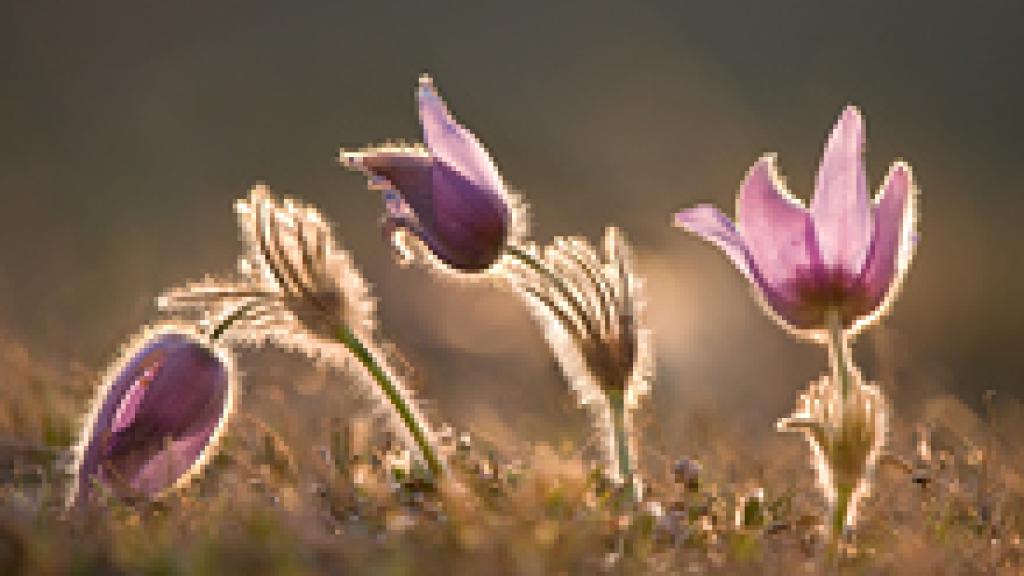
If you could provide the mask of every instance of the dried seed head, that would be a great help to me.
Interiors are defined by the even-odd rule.
[[[648,389],[653,370],[651,334],[644,321],[644,302],[641,280],[635,275],[629,246],[617,228],[607,228],[601,254],[581,238],[557,238],[545,250],[542,260],[533,254],[528,258],[506,259],[509,278],[522,294],[526,295],[536,316],[544,323],[546,336],[562,368],[583,404],[592,407],[600,428],[610,428],[608,409],[609,396],[624,398],[627,420],[639,399]],[[541,266],[529,265],[529,258],[537,259]],[[618,457],[611,454],[611,462]]]
[[[223,279],[210,277],[167,292],[157,301],[162,310],[185,316],[196,316],[202,321],[211,318],[219,319],[213,335],[232,343],[258,345],[268,340],[336,368],[347,368],[362,389],[388,417],[392,429],[409,447],[416,447],[438,472],[444,467],[436,458],[436,450],[424,448],[435,444],[434,435],[410,391],[392,367],[395,353],[387,354],[374,335],[374,302],[369,298],[367,285],[349,257],[335,242],[329,225],[316,209],[288,199],[278,201],[261,185],[251,190],[249,197],[235,203],[245,249],[235,276]]]
[[[245,310],[224,337],[233,342],[258,343],[268,338],[286,347],[299,349],[317,357],[323,351],[322,342],[335,340],[340,329],[345,327],[362,338],[371,338],[374,327],[374,301],[369,297],[366,282],[353,264],[349,255],[336,244],[331,228],[316,209],[289,199],[279,201],[271,196],[265,187],[257,186],[235,206],[245,250],[236,275],[225,278],[210,277],[166,292],[159,300],[160,309],[171,312],[197,314],[201,319],[222,317],[241,308]]]

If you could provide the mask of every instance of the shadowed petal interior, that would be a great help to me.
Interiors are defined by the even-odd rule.
[[[741,186],[737,204],[737,226],[750,255],[752,267],[756,269],[767,290],[787,299],[796,297],[791,293],[793,280],[813,269],[817,259],[814,234],[809,213],[796,199],[790,196],[776,174],[773,157],[765,156],[751,168]]]
[[[355,153],[343,153],[342,160],[348,166],[366,173],[370,178],[371,187],[398,192],[406,203],[420,218],[433,218],[433,172],[434,160],[421,148],[394,148],[382,147]]]

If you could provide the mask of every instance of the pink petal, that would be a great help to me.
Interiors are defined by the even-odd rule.
[[[752,272],[747,248],[742,238],[729,218],[714,206],[704,204],[678,212],[674,217],[674,225],[683,228],[689,232],[697,235],[721,249],[740,272],[751,281],[755,281]]]
[[[422,76],[417,92],[420,120],[423,130],[425,143],[433,156],[458,171],[475,185],[495,191],[503,190],[502,179],[493,161],[481,143],[470,131],[459,124],[450,113],[444,102],[437,93],[429,76]]]
[[[910,166],[898,161],[891,167],[873,207],[874,232],[870,251],[861,276],[861,280],[871,311],[880,306],[892,287],[896,286],[909,265],[913,250],[914,218],[913,181]]]
[[[863,156],[864,134],[864,124],[860,112],[854,106],[848,106],[843,112],[833,129],[826,145],[817,176],[815,194],[810,207],[823,266],[828,270],[840,270],[851,276],[859,275],[864,264],[872,236],[872,223]]]
[[[789,298],[795,280],[809,273],[814,267],[814,236],[810,217],[806,209],[788,193],[776,174],[773,157],[765,156],[751,168],[741,186],[737,204],[737,223],[740,234],[749,252],[753,267],[757,270],[766,290]]]

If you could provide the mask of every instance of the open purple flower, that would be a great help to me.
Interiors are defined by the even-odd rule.
[[[96,485],[101,485],[118,497],[154,497],[182,484],[201,469],[211,454],[233,405],[233,363],[226,353],[212,347],[208,340],[186,327],[164,326],[146,331],[112,366],[100,391],[77,450],[70,502],[85,502]]]
[[[766,155],[751,167],[741,185],[737,203],[736,225],[717,209],[705,204],[676,213],[674,223],[717,245],[756,288],[766,310],[784,326],[799,334],[819,338],[832,315],[848,335],[854,334],[882,315],[898,290],[914,251],[915,191],[910,166],[900,161],[893,163],[873,203],[869,198],[863,155],[864,123],[860,112],[851,105],[843,111],[828,140],[817,175],[815,193],[809,209],[789,193],[776,171],[774,156]]]
[[[341,151],[340,160],[347,167],[361,171],[370,177],[370,187],[385,191],[385,231],[401,250],[401,232],[407,232],[422,242],[432,256],[448,267],[462,272],[475,272],[485,270],[498,261],[507,243],[513,219],[510,196],[492,159],[478,139],[455,120],[434,88],[430,77],[422,76],[417,91],[418,109],[425,145],[402,146],[390,145],[368,148],[359,152]]]

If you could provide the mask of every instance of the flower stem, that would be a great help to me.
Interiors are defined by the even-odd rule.
[[[634,484],[634,474],[629,445],[629,436],[626,424],[626,415],[624,397],[624,392],[609,392],[608,400],[611,417],[613,453],[618,474],[631,501],[636,501],[636,492]]]
[[[209,334],[209,338],[211,342],[216,342],[227,330],[233,323],[245,316],[251,309],[255,303],[251,301],[237,307],[220,321]]]
[[[372,377],[374,381],[397,412],[402,422],[416,443],[432,475],[436,478],[443,476],[444,468],[434,448],[428,438],[426,427],[415,414],[409,401],[370,351],[347,326],[342,325],[338,329],[337,337],[339,342],[347,348]],[[238,307],[219,322],[210,333],[211,342],[217,341],[233,323],[245,316],[253,306],[253,301]]]
[[[337,331],[337,340],[346,347],[367,371],[397,413],[403,424],[415,442],[433,478],[441,478],[444,474],[444,467],[428,437],[426,426],[414,412],[412,405],[398,385],[394,382],[371,352],[347,326],[341,325]]]
[[[834,381],[839,383],[842,398],[845,402],[852,384],[852,378],[849,364],[850,360],[849,342],[838,310],[829,310],[826,314],[826,323],[828,334],[828,348],[832,374]]]
[[[846,528],[847,517],[853,494],[853,486],[840,481],[836,487],[836,500],[833,506],[832,515],[832,534],[833,540],[837,540],[843,536]]]

